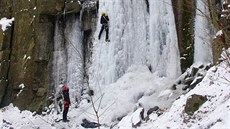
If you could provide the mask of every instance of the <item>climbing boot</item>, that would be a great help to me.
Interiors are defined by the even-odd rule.
[[[110,42],[110,40],[108,39],[104,40],[107,42]]]

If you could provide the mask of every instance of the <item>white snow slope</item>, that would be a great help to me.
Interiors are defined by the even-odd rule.
[[[230,122],[229,124],[230,114],[230,70],[229,63],[224,62],[217,66],[212,67],[208,72],[206,76],[201,83],[200,83],[192,90],[186,94],[181,96],[173,103],[172,107],[165,111],[162,115],[153,117],[148,121],[143,121],[139,129],[185,129],[189,128],[194,129],[226,129],[230,128]],[[116,122],[116,118],[122,116],[126,115],[115,128],[124,129],[132,129],[132,123],[139,117],[133,112],[137,111],[137,102],[142,103],[144,108],[147,109],[156,105],[162,108],[167,106],[169,95],[171,95],[170,100],[176,100],[173,96],[177,94],[172,91],[168,94],[161,97],[159,91],[162,90],[161,85],[167,85],[167,83],[171,83],[165,78],[160,78],[146,70],[145,68],[136,66],[132,68],[122,77],[115,83],[110,85],[111,88],[107,89],[103,89],[104,93],[99,114],[101,114],[100,119],[102,125],[101,129],[109,129],[108,125],[111,125]],[[91,121],[96,121],[92,110],[92,106],[86,102],[82,101],[79,108],[74,108],[74,105],[72,105],[68,114],[70,121],[69,123],[65,123],[61,122],[57,123],[53,121],[61,118],[63,114],[58,114],[54,111],[51,111],[51,114],[43,116],[35,115],[28,111],[20,111],[11,105],[0,110],[0,129],[8,129],[11,127],[15,129],[37,129],[38,127],[41,129],[59,129],[63,128],[70,129],[83,129],[80,124],[82,119],[86,118]],[[192,94],[207,96],[208,100],[195,112],[193,116],[190,116],[183,112],[186,101]],[[159,94],[153,94],[157,92]]]

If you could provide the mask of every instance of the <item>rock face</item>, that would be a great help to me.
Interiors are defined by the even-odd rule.
[[[175,17],[177,31],[178,41],[180,52],[181,62],[181,66],[182,72],[186,72],[184,71],[193,64],[193,59],[194,53],[193,55],[194,47],[193,48],[194,41],[193,36],[194,32],[193,31],[195,11],[195,1],[187,0],[172,0],[172,1]]]
[[[12,28],[8,28],[4,33],[1,28],[0,31],[0,63],[1,61],[0,70],[0,80],[1,78],[0,83],[0,100],[2,100],[4,96],[6,89],[7,89],[8,77],[9,66],[10,62],[9,63],[10,57],[10,53],[11,53],[10,49],[12,36],[11,37],[12,33]]]
[[[187,68],[191,66],[193,64],[193,60],[194,54],[193,55],[194,47],[193,48],[194,40],[193,36],[194,32],[193,31],[196,2],[195,1],[187,0],[170,0],[172,1],[175,17],[177,31],[178,41],[180,51],[181,61],[181,66],[182,72],[185,72]],[[220,59],[220,55],[223,49],[228,49],[230,46],[229,40],[230,32],[230,27],[228,26],[230,23],[230,8],[228,5],[230,4],[230,0],[226,0],[223,4],[221,1],[213,0],[212,0],[208,2],[210,8],[209,9],[210,11],[212,24],[218,29],[216,30],[222,30],[224,34],[217,36],[212,45],[213,61],[214,63],[218,63],[222,60],[218,60]]]
[[[186,70],[186,72],[183,72],[185,73],[181,75],[177,81],[177,83],[172,86],[172,89],[175,90],[180,87],[183,86],[182,90],[187,92],[196,87],[198,83],[199,84],[202,81],[205,76],[207,72],[211,67],[213,65],[209,64],[208,65],[192,66],[191,67],[191,68]]]
[[[13,0],[1,0],[0,3],[0,10],[1,14],[0,12],[0,18],[5,17],[10,17],[12,13]]]
[[[213,54],[213,62],[216,64],[222,61],[221,59],[220,61],[221,54],[223,50],[224,49],[222,48],[227,49],[230,47],[230,37],[229,39],[230,33],[230,26],[229,28],[230,20],[230,16],[229,18],[230,13],[230,9],[229,4],[230,6],[230,0],[226,0],[223,5],[221,5],[221,1],[212,1],[211,6],[212,22],[213,22],[215,27],[219,30],[222,30],[220,35],[220,31],[217,33],[219,33],[216,37],[214,41],[212,46]],[[223,6],[223,10],[222,8]]]
[[[16,18],[14,24],[4,32],[0,29],[0,62],[1,60],[0,71],[1,80],[0,87],[0,107],[7,105],[13,102],[17,106],[22,109],[28,109],[34,111],[38,111],[42,109],[46,105],[45,101],[49,88],[50,84],[50,78],[49,71],[51,70],[50,63],[54,42],[53,38],[54,36],[54,25],[57,17],[61,16],[65,9],[65,13],[80,13],[80,6],[76,0],[72,2],[69,0],[29,0],[31,1],[19,0],[15,1],[11,0],[0,0],[0,19],[4,17],[10,18],[12,17]],[[18,86],[22,84],[26,87],[22,88]]]

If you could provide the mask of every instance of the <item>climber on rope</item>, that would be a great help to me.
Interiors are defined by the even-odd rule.
[[[69,108],[69,107],[71,103],[70,104],[69,92],[69,88],[65,85],[63,85],[62,88],[62,92],[64,99],[64,103],[63,118],[63,122],[67,122],[70,120],[67,119],[67,115]]]
[[[101,15],[100,23],[102,24],[100,32],[98,38],[100,41],[101,35],[102,33],[105,28],[106,33],[106,37],[105,41],[108,42],[110,42],[109,37],[109,18],[107,13],[103,12],[102,13],[102,17]]]

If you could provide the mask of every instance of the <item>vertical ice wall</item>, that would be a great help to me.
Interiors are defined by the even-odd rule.
[[[94,48],[93,52],[91,72],[90,76],[91,80],[90,81],[92,85],[108,84],[116,81],[119,77],[123,75],[129,66],[134,65],[145,65],[151,67],[153,70],[153,72],[158,72],[160,76],[165,76],[174,78],[179,75],[180,71],[179,59],[179,55],[177,43],[177,39],[175,25],[173,12],[171,4],[171,0],[149,0],[149,2],[146,0],[100,0],[99,15],[103,12],[107,12],[109,16],[110,20],[110,32],[109,36],[111,41],[110,43],[105,42],[105,31],[99,41],[98,39],[98,34],[100,30],[101,26],[99,21],[97,25],[97,30],[95,34]],[[147,6],[149,4],[149,13]]]
[[[83,43],[80,18],[78,15],[73,15],[70,17],[68,17],[68,19],[66,23],[65,34],[66,38],[67,54],[67,85],[71,88],[70,91],[70,98],[75,98],[77,95],[79,98],[80,94],[80,93],[83,87],[83,78],[85,73],[84,72],[84,68],[83,63],[84,65],[83,48]]]
[[[213,31],[211,23],[210,15],[208,7],[208,2],[206,1],[201,0],[197,0],[197,5],[195,21],[195,37],[194,56],[194,63],[211,63],[212,61],[212,49],[211,44],[213,36]]]
[[[148,44],[146,34],[147,36],[147,28],[146,24],[148,16],[145,2],[144,0],[113,0],[109,1],[105,0],[100,0],[99,16],[103,10],[108,13],[110,20],[110,32],[109,36],[111,41],[110,43],[105,42],[105,32],[102,34],[100,42],[98,39],[98,36],[101,26],[98,21],[97,30],[95,34],[95,38],[93,56],[91,80],[92,82],[100,84],[108,84],[115,81],[122,75],[123,75],[128,67],[134,63],[139,64],[143,64],[147,61],[145,54],[147,50],[145,46]]]
[[[174,17],[171,0],[149,0],[150,4],[150,46],[150,50],[153,54],[149,53],[150,57],[151,63],[153,70],[159,72],[160,77],[161,76],[166,76],[172,78],[173,78],[177,77],[180,73],[180,63],[177,36],[175,24]]]
[[[67,58],[66,51],[66,47],[64,43],[64,39],[63,34],[64,36],[63,26],[61,22],[62,21],[57,20],[56,22],[55,29],[54,44],[53,61],[52,65],[53,63],[52,71],[53,71],[52,75],[54,83],[55,88],[54,89],[61,83],[66,83],[67,77],[67,72],[66,74],[67,68],[67,62],[66,64]]]
[[[75,98],[77,94],[78,96],[80,92],[80,91],[83,84],[83,78],[84,74],[83,65],[84,60],[83,58],[82,37],[80,20],[79,16],[75,15],[72,15],[67,17],[65,23],[64,23],[59,23],[62,21],[57,21],[56,25],[55,34],[55,40],[53,58],[53,74],[54,86],[57,92],[58,90],[59,92],[59,85],[62,83],[66,85],[70,88],[70,98]],[[64,29],[63,26],[64,24],[65,24]]]

